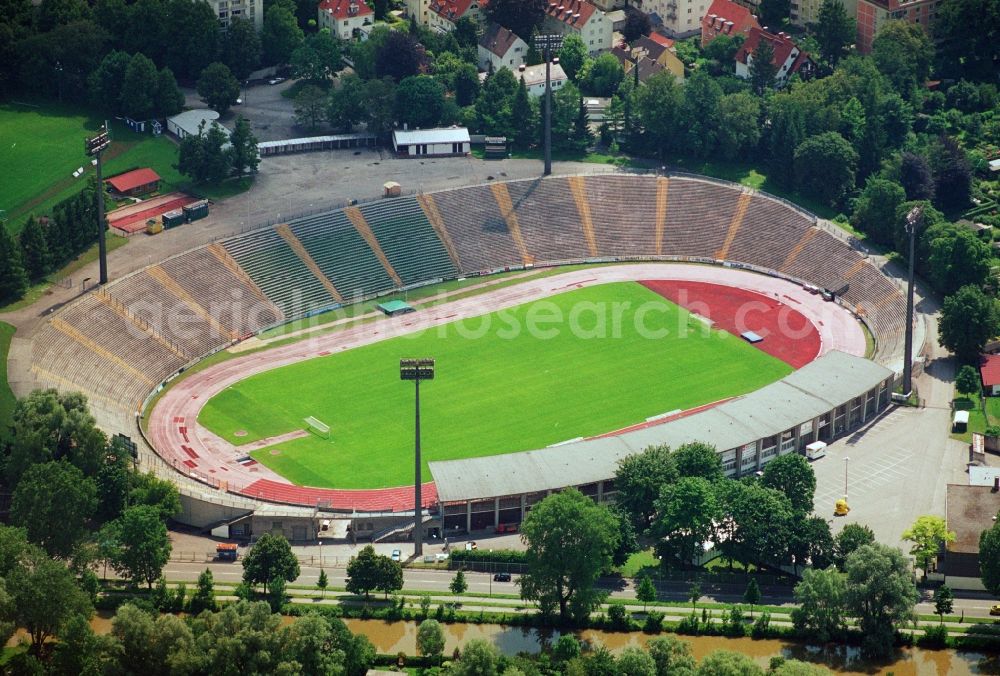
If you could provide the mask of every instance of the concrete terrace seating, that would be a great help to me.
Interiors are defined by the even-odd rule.
[[[336,301],[296,254],[274,229],[269,228],[224,241],[223,246],[288,319],[301,315],[312,309],[333,305]]]
[[[656,253],[655,229],[656,213],[657,183],[655,177],[642,177],[610,174],[585,177],[586,189],[600,255],[605,256],[631,256],[639,254],[652,255]]]
[[[496,200],[488,186],[477,186],[432,194],[433,198],[458,252],[465,274],[514,265],[521,265],[522,261]]]
[[[511,199],[528,251],[539,261],[553,261],[590,257],[579,213],[568,180],[564,178],[549,178],[540,180],[511,182],[507,184]]]
[[[153,331],[182,350],[188,358],[193,359],[209,351],[217,345],[228,341],[228,337],[209,324],[183,300],[168,289],[150,274],[148,270],[143,270],[108,287],[108,293],[122,303],[131,314],[148,323]]]
[[[722,246],[730,223],[735,212],[740,191],[738,187],[728,187],[704,181],[684,178],[671,178],[664,235],[663,252],[670,255],[714,258],[715,254]]]
[[[163,262],[161,267],[226,329],[240,336],[249,335],[260,329],[275,323],[279,317],[277,309],[271,303],[262,301],[249,284],[225,266],[205,248],[199,248]]]
[[[289,224],[292,233],[296,235],[315,262],[347,302],[361,297],[393,289],[394,284],[375,254],[342,211],[337,211],[298,219]]]
[[[377,202],[361,206],[360,210],[369,224],[388,260],[405,285],[434,279],[455,277],[457,273],[444,246],[414,196]]]
[[[808,281],[820,287],[835,289],[844,281],[846,272],[859,260],[860,255],[843,242],[825,231],[818,230],[799,252],[793,262],[782,270],[786,274]],[[781,253],[781,261],[772,267],[778,269],[782,267],[787,251]],[[788,251],[795,247],[796,241],[788,244]]]
[[[752,197],[740,228],[729,249],[727,259],[777,269],[781,267],[787,254],[795,245],[812,225],[812,220],[805,215],[775,200],[758,194]]]

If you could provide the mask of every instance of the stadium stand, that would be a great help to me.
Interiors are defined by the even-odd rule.
[[[309,270],[304,263],[273,228],[253,232],[247,235],[227,240],[224,244],[227,251],[250,276],[254,282],[282,312],[287,317],[297,316],[313,308],[329,306],[337,303],[323,285]]]
[[[522,260],[499,206],[489,186],[477,186],[471,188],[441,192],[432,196],[443,225],[451,235],[457,255],[462,264],[462,271],[466,273],[484,271],[499,267],[522,264]]]
[[[371,229],[385,255],[405,286],[429,280],[455,277],[457,272],[441,240],[432,227],[430,221],[416,198],[408,197],[362,205],[360,210]]]
[[[670,182],[670,196],[666,215],[663,253],[672,255],[713,258],[724,242],[724,238],[737,206],[737,198],[742,191],[708,182],[689,178],[672,178]]]
[[[531,181],[519,181],[506,184],[526,247],[536,261],[551,261],[585,259],[592,256],[587,241],[573,193],[566,177]]]
[[[736,234],[728,250],[727,259],[747,263],[762,261],[774,261],[773,243],[777,241],[788,242],[798,242],[811,227],[813,223],[803,214],[769,198],[756,194],[750,200],[743,221],[743,227]],[[784,260],[765,266],[775,269],[779,269],[785,264]]]
[[[637,251],[658,253],[656,243],[656,228],[649,225],[657,223],[657,178],[608,175],[586,177],[585,181],[589,204],[593,219],[596,240],[601,243],[601,254],[608,256],[628,256]]]
[[[374,253],[349,220],[342,210],[299,219],[290,223],[289,228],[302,243],[325,276],[330,279],[344,297],[351,300],[393,289],[393,282]]]

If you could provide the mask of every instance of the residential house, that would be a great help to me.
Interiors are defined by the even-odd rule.
[[[479,0],[429,0],[428,6],[427,25],[431,28],[443,33],[449,32],[454,29],[455,23],[462,17],[467,16],[477,20],[481,14]]]
[[[856,19],[856,48],[862,54],[867,54],[871,51],[873,40],[883,25],[892,20],[900,20],[920,25],[929,32],[933,25],[940,0],[857,0]],[[975,24],[970,22],[970,30],[976,30]],[[975,20],[970,16],[970,21]]]
[[[545,92],[545,63],[532,66],[520,66],[514,73],[516,78],[523,78],[529,95],[540,98]],[[550,85],[553,92],[559,91],[569,80],[561,65],[553,63],[550,68]]]
[[[126,196],[136,196],[157,191],[161,180],[160,176],[150,168],[139,168],[110,178],[105,181],[116,193]]]
[[[511,70],[515,70],[524,63],[528,50],[528,44],[508,29],[493,23],[486,30],[479,40],[478,45],[479,70],[488,71],[491,67],[494,72],[503,66]]]
[[[714,0],[708,11],[701,20],[701,44],[704,49],[716,36],[723,35],[733,37],[740,35],[745,37],[749,35],[751,29],[760,29],[761,27],[755,15],[748,9],[729,0]]]
[[[956,536],[952,542],[947,543],[937,570],[944,575],[944,582],[954,589],[965,589],[984,590],[980,576],[979,557],[979,542],[982,531],[992,528],[1000,511],[1000,478],[996,478],[992,484],[983,485],[948,484],[946,496],[946,522],[948,530],[954,532]]]
[[[987,395],[996,395],[1000,394],[1000,354],[989,354],[981,356],[980,363],[980,372],[983,388]]]
[[[812,24],[816,24],[819,19],[819,13],[824,0],[791,0],[789,17],[792,24],[803,27]],[[858,0],[842,0],[846,15],[852,19],[857,19]]]
[[[374,11],[362,0],[322,0],[318,6],[318,24],[321,29],[326,28],[339,39],[348,40],[367,34],[374,22]]]
[[[658,35],[656,40],[651,36],[643,36],[633,42],[631,48],[633,57],[647,58],[668,70],[679,80],[684,80],[684,65],[677,56],[671,40]]]
[[[608,15],[586,0],[547,0],[546,16],[543,22],[543,30],[559,33],[563,35],[576,34],[580,37],[591,55],[612,49],[612,22]]]
[[[632,5],[646,14],[649,18],[655,29],[675,38],[685,38],[699,33],[701,20],[712,0],[633,0]]]
[[[661,44],[644,37],[635,41],[631,47],[623,42],[615,47],[611,53],[620,61],[627,78],[633,78],[637,76],[634,70],[638,62],[638,78],[640,82],[645,82],[649,77],[665,70],[671,72],[677,81],[684,80],[684,68],[683,64],[672,50],[666,48]]]
[[[263,27],[263,0],[209,0],[210,4],[215,11],[221,27],[228,28],[231,20],[236,17],[243,17],[251,20],[258,31]]]
[[[754,53],[761,41],[767,41],[771,43],[774,55],[772,61],[777,69],[775,77],[775,87],[780,88],[784,86],[792,75],[797,74],[804,79],[809,79],[815,74],[816,66],[809,54],[801,50],[788,34],[781,32],[773,34],[758,28],[751,28],[746,40],[736,55],[736,75],[747,80],[750,76],[750,66],[752,62]]]

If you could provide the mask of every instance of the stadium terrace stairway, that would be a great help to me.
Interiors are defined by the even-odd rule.
[[[601,243],[601,254],[608,256],[631,256],[637,251],[656,253],[656,228],[649,225],[656,223],[657,179],[653,177],[609,176],[586,176],[585,183],[595,230],[595,239]]]
[[[727,187],[703,181],[684,178],[671,178],[664,234],[663,253],[669,255],[714,258],[717,251],[722,248],[727,231],[735,213],[742,188]]]
[[[362,205],[360,210],[370,226],[382,249],[392,266],[406,286],[429,280],[453,278],[458,274],[445,248],[415,197],[407,197]]]
[[[749,263],[773,259],[774,242],[798,242],[812,226],[811,220],[803,214],[771,199],[758,194],[751,198],[744,217],[742,226],[733,239],[727,253],[727,260]],[[781,268],[781,264],[768,266],[776,269]]]
[[[443,222],[450,233],[465,273],[477,272],[522,264],[522,259],[499,206],[489,186],[477,186],[470,188],[435,193],[433,198]]]
[[[295,317],[312,308],[333,306],[336,301],[275,229],[264,229],[223,242],[226,250],[249,275],[254,282],[282,312],[285,317]]]
[[[391,290],[395,285],[374,253],[342,210],[303,218],[290,222],[289,227],[315,261],[319,268],[332,282],[348,302],[367,296]]]
[[[591,256],[581,218],[569,181],[565,177],[530,181],[508,182],[507,187],[527,249],[536,261],[553,261],[573,259],[585,259]]]

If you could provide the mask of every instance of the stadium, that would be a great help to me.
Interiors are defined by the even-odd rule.
[[[342,518],[367,537],[406,537],[404,519],[412,510],[412,389],[398,382],[398,357],[438,356],[440,379],[426,388],[427,432],[429,480],[422,492],[428,532],[491,529],[518,524],[533,504],[552,491],[573,485],[599,501],[613,500],[617,460],[652,444],[713,443],[730,477],[759,471],[771,458],[849,433],[887,407],[901,361],[906,298],[847,234],[788,203],[738,185],[680,174],[651,176],[620,173],[505,182],[368,202],[249,231],[169,258],[82,296],[51,314],[30,336],[10,348],[11,384],[17,395],[42,386],[85,393],[102,428],[135,441],[140,467],[171,477],[181,489],[184,512],[178,520],[201,528],[226,524],[233,536],[279,529],[294,541],[314,538],[320,519]],[[663,321],[701,338],[642,342],[628,331],[613,347],[564,335],[550,341],[456,340],[466,319],[508,316],[525,319],[540,302],[570,314],[572,305],[660,303]],[[390,294],[415,299],[416,312],[395,317],[351,316],[350,309]],[[340,309],[339,330],[314,331],[295,341],[293,329]],[[330,423],[330,433],[310,433],[304,418]],[[625,325],[638,326],[637,313],[624,313]]]

